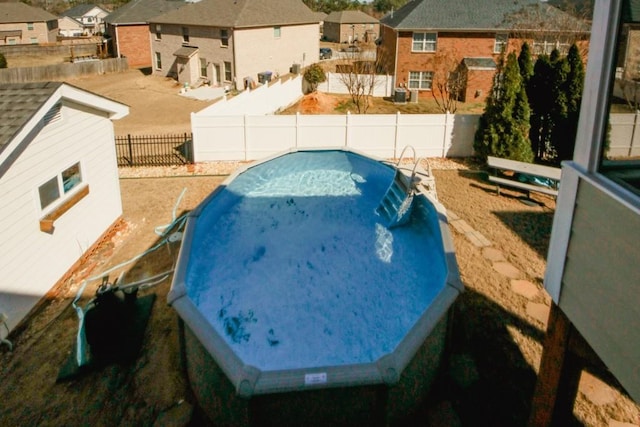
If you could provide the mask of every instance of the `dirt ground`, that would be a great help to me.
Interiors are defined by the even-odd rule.
[[[129,106],[131,111],[128,116],[114,122],[114,128],[116,135],[143,135],[178,134],[191,132],[190,114],[203,109],[214,102],[194,99],[180,95],[180,85],[173,79],[150,75],[145,75],[141,70],[131,69],[126,72],[76,78],[68,81],[68,83],[99,94]]]
[[[174,208],[177,214],[191,210],[225,178],[215,174],[217,169],[196,168],[214,174],[196,177],[185,169],[173,168],[163,173],[182,176],[159,178],[121,178],[123,218],[116,229],[19,331],[11,335],[14,351],[0,346],[0,424],[8,426],[112,425],[209,425],[196,406],[180,362],[176,314],[166,303],[170,279],[140,293],[157,295],[139,356],[133,364],[108,366],[70,381],[55,382],[60,368],[72,349],[79,322],[70,304],[85,279],[95,277],[153,247],[160,240],[154,229],[172,222]],[[533,195],[536,204],[523,204],[519,193],[504,190],[499,197],[487,182],[485,172],[471,162],[453,161],[432,160],[439,200],[446,208],[490,240],[491,248],[499,250],[508,262],[520,270],[535,289],[526,296],[513,290],[511,281],[497,271],[483,249],[472,244],[465,236],[451,226],[460,272],[466,288],[454,307],[449,355],[432,393],[418,413],[410,414],[406,425],[427,426],[526,426],[541,355],[545,321],[531,312],[531,307],[549,307],[550,299],[541,287],[555,203],[551,198]],[[132,71],[127,74],[71,82],[130,105],[134,122],[127,123],[127,132],[172,132],[179,127],[189,131],[188,115],[182,109],[196,111],[207,104],[180,97],[171,83]],[[583,375],[571,425],[632,427],[639,424],[639,409],[601,365],[595,365]],[[174,243],[167,244],[131,263],[108,273],[112,280],[125,270],[125,283],[160,273],[172,267],[178,248]],[[93,295],[99,280],[93,280],[85,289],[81,303],[86,303]],[[129,171],[121,176],[137,175]]]

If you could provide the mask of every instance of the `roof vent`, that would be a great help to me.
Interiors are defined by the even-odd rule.
[[[43,119],[44,124],[46,127],[46,125],[54,123],[62,119],[61,110],[61,104],[57,104],[49,110],[45,115]]]

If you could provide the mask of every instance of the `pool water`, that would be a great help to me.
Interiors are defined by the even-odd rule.
[[[421,210],[428,215],[414,214],[405,226],[387,229],[375,211],[394,176],[395,170],[374,160],[345,151],[298,152],[279,157],[251,168],[239,175],[203,205],[193,235],[185,281],[187,294],[199,311],[244,363],[265,371],[371,363],[394,350],[446,285],[447,267],[435,210],[427,205]]]

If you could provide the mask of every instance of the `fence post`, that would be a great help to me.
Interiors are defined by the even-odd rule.
[[[348,110],[345,117],[346,122],[345,131],[345,147],[349,147],[350,137],[350,113]]]
[[[637,111],[636,110],[634,118],[634,122],[631,135],[629,147],[628,155],[630,158],[633,154],[635,142],[635,137],[638,124],[638,122],[639,112]]]
[[[296,112],[295,118],[296,116],[295,123],[296,130],[295,133],[295,145],[294,143],[295,148],[298,148],[299,140],[299,128],[300,124],[299,123],[300,113],[298,112]]]
[[[442,153],[441,157],[443,158],[447,157],[446,156],[447,141],[450,141],[451,130],[450,127],[450,118],[451,114],[447,111],[445,114],[444,133],[442,149]]]
[[[397,153],[398,141],[399,129],[400,113],[398,110],[396,113],[395,131],[394,140],[393,154],[393,158],[396,158]]]
[[[246,113],[243,117],[243,129],[244,149],[245,154],[244,156],[244,160],[247,161],[248,159],[248,153],[247,134],[247,117]]]
[[[133,152],[132,147],[131,134],[127,134],[127,139],[129,151],[129,162],[130,166],[133,165]]]

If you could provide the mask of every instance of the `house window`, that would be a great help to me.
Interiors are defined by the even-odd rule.
[[[67,194],[73,189],[79,186],[82,182],[82,177],[80,163],[78,162],[63,171],[59,174],[47,181],[38,188],[38,193],[40,201],[40,206],[42,210],[49,206],[56,201],[63,195]]]
[[[189,43],[189,31],[188,27],[182,27],[182,33],[183,43]]]
[[[207,77],[207,60],[204,58],[200,58],[200,76],[203,77]]]
[[[564,40],[560,40],[555,38],[539,37],[533,41],[532,50],[535,55],[550,55],[553,50],[557,49],[561,55],[567,55],[570,45],[569,41]]]
[[[411,71],[409,74],[409,89],[431,90],[433,77],[433,72],[429,71]]]
[[[157,70],[161,70],[162,68],[161,53],[159,52],[155,52],[155,67]]]
[[[224,63],[225,81],[232,81],[232,77],[231,62],[229,62],[225,61]]]
[[[37,37],[30,37],[30,43],[33,44],[37,44],[38,42],[38,41]]]
[[[80,165],[81,164],[77,163],[64,170],[61,174],[62,180],[63,190],[65,194],[72,190],[72,189],[76,187],[82,182],[82,178],[80,169]]]
[[[412,51],[417,52],[435,52],[436,48],[437,34],[435,33],[414,32],[413,35]]]
[[[279,26],[277,26],[273,28],[274,36],[274,38],[280,38],[281,36],[281,27]]]
[[[38,188],[41,209],[44,209],[60,197],[60,194],[58,180],[58,176],[52,178],[48,181],[42,185]]]
[[[226,47],[228,47],[229,43],[229,34],[228,30],[222,28],[220,37],[221,39],[221,46]]]
[[[27,25],[27,29],[30,30],[34,30],[34,23],[32,22],[28,22]]]
[[[155,36],[156,40],[161,40],[162,36],[161,29],[161,25],[155,25]]]
[[[506,52],[506,48],[508,40],[508,35],[506,34],[496,34],[494,44],[494,52],[495,54],[499,54],[505,52]]]

